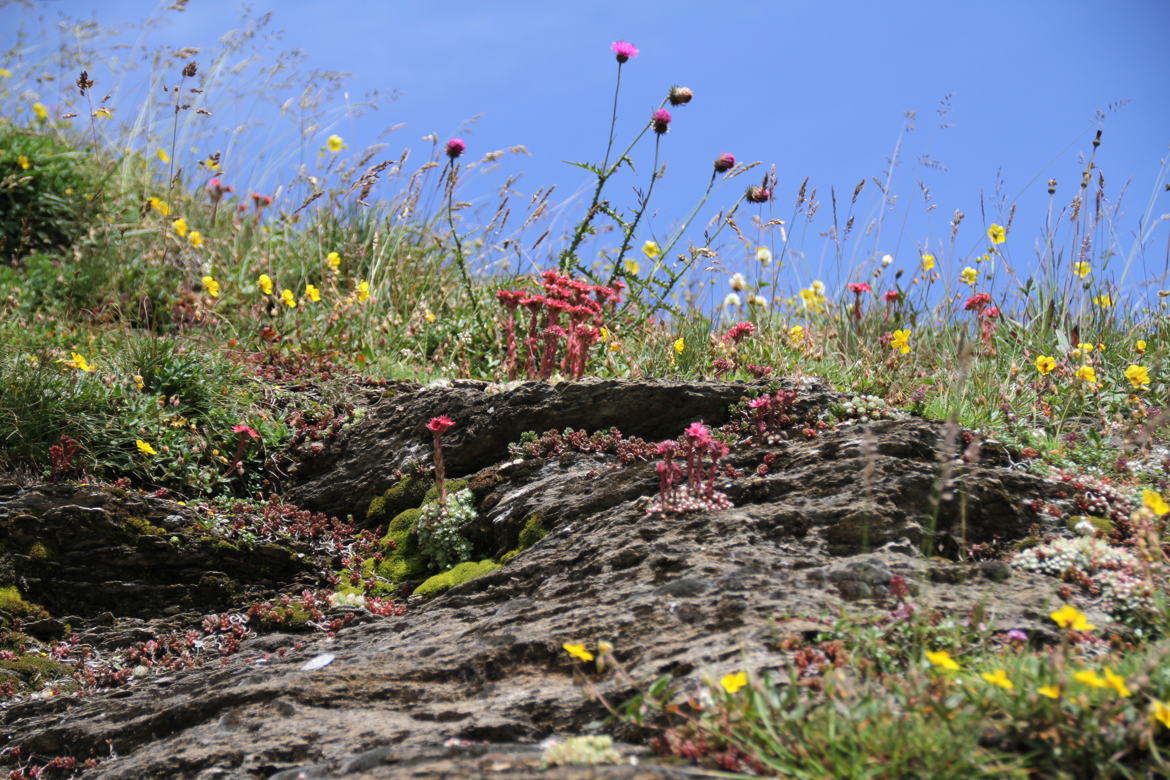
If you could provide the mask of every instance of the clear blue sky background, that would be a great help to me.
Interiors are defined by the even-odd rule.
[[[697,201],[720,151],[778,166],[777,200],[764,215],[789,220],[796,189],[807,176],[822,203],[817,223],[798,238],[807,262],[792,265],[795,283],[819,276],[840,283],[851,267],[887,252],[909,269],[922,247],[944,254],[955,209],[968,215],[943,272],[952,275],[985,249],[984,226],[1007,218],[994,204],[998,176],[1007,202],[1019,206],[1007,250],[1018,271],[1033,263],[1047,205],[1046,180],[1059,180],[1058,205],[1071,201],[1095,128],[1105,130],[1097,160],[1112,200],[1125,191],[1114,239],[1127,254],[1154,190],[1154,216],[1170,211],[1170,199],[1158,179],[1170,142],[1170,4],[1167,0],[958,2],[670,2],[413,2],[258,0],[255,11],[275,10],[273,26],[286,32],[274,50],[304,48],[311,68],[351,72],[350,100],[377,88],[388,99],[377,113],[348,118],[340,95],[314,149],[330,131],[343,135],[351,153],[374,141],[392,124],[407,123],[390,138],[393,154],[410,145],[421,162],[426,132],[467,138],[469,159],[489,150],[523,143],[533,156],[505,158],[500,169],[469,182],[468,194],[484,197],[510,173],[524,173],[515,189],[525,194],[554,183],[561,201],[578,194],[560,227],[581,213],[589,176],[563,160],[599,160],[604,150],[616,64],[607,47],[617,38],[632,41],[642,52],[623,69],[618,138],[630,138],[672,84],[691,86],[697,97],[678,110],[662,148],[668,170],[656,193],[653,215],[637,239],[663,238]],[[843,264],[816,231],[827,229],[831,185],[844,205],[860,178],[882,177],[908,111],[918,111],[891,188],[900,196],[877,244],[869,239],[847,246]],[[142,21],[164,7],[148,0],[44,0],[31,9],[5,6],[0,42],[11,42],[13,30],[70,15],[115,26]],[[164,13],[162,24],[135,42],[145,45],[198,46],[207,60],[218,36],[239,24],[236,0],[191,0],[185,13]],[[1125,281],[1127,287],[1163,273],[1170,224],[1161,223]],[[292,155],[284,170],[267,169],[267,179],[235,183],[245,189],[270,189],[292,176]],[[700,222],[741,193],[746,177],[718,189]],[[857,208],[859,226],[877,213],[872,181]],[[643,176],[616,181],[612,198],[629,204],[630,186],[646,184]],[[936,209],[927,213],[918,181],[928,187]],[[948,94],[951,106],[944,129],[937,109]],[[89,68],[102,90],[103,64]],[[640,173],[648,167],[649,144],[642,149]],[[538,250],[533,263],[548,265],[548,255]],[[474,127],[462,128],[463,120],[479,115]],[[922,164],[928,157],[947,170]]]

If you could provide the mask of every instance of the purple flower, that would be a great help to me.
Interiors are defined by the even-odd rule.
[[[746,198],[749,202],[756,203],[763,203],[768,202],[771,198],[771,193],[769,189],[760,185],[752,185],[747,189]]]
[[[1012,629],[1006,632],[1006,636],[1009,640],[1021,642],[1027,641],[1028,637],[1026,632],[1018,629]]]
[[[736,162],[736,158],[731,153],[723,153],[716,158],[714,162],[714,168],[716,172],[723,173],[733,168]]]
[[[454,159],[462,155],[466,147],[465,143],[462,139],[456,138],[451,138],[446,145],[446,153],[449,158]]]
[[[638,48],[631,43],[624,41],[616,41],[611,44],[610,50],[614,52],[619,63],[625,63],[630,59],[637,56],[639,52]]]
[[[671,113],[664,109],[659,109],[652,114],[652,125],[655,133],[659,134],[663,134],[667,132],[668,126],[672,119]]]

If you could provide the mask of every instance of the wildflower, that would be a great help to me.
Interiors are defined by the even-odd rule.
[[[1150,380],[1147,369],[1140,365],[1132,364],[1125,370],[1125,375],[1135,389],[1143,389],[1150,384]]]
[[[594,655],[585,649],[584,645],[580,644],[564,643],[562,645],[564,650],[577,659],[588,662],[594,660]]]
[[[224,186],[219,178],[213,177],[208,182],[206,189],[213,203],[218,203],[222,198],[224,194],[233,191],[232,186]]]
[[[737,291],[743,291],[748,286],[745,278],[742,274],[737,272],[738,273],[733,274],[729,281],[732,290]]]
[[[149,197],[147,201],[151,209],[160,215],[165,217],[169,215],[171,210],[168,203],[156,197]]]
[[[23,155],[18,155],[17,161],[19,166],[22,170],[27,170],[32,166],[27,156]]]
[[[745,197],[750,203],[763,203],[768,202],[771,198],[771,193],[769,189],[761,185],[753,185],[748,187]]]
[[[964,309],[970,311],[972,310],[981,312],[991,301],[991,296],[987,293],[978,293],[970,297],[965,304]]]
[[[1106,293],[1093,298],[1093,303],[1102,308],[1106,308],[1110,307],[1115,303],[1111,295]]]
[[[977,263],[982,263],[990,261],[992,255],[985,253],[975,258]]]
[[[156,156],[159,160],[161,162],[165,164],[170,162],[170,158],[168,154],[164,148],[159,147],[156,151]]]
[[[424,308],[424,318],[428,323],[432,323],[436,320],[436,316],[428,308]]]
[[[253,439],[260,439],[260,434],[248,425],[244,424],[239,424],[232,427],[230,431],[243,434]]]
[[[973,287],[976,283],[979,274],[975,268],[968,266],[963,269],[960,274],[960,281],[963,283]]]
[[[102,118],[107,119],[112,117],[112,111],[108,107],[102,106],[93,112],[92,117],[97,118]]]
[[[1055,359],[1049,356],[1039,355],[1035,360],[1035,369],[1042,375],[1047,375],[1053,371],[1056,365]]]
[[[766,297],[759,294],[751,294],[748,299],[748,305],[755,307],[766,308],[768,305],[768,300]]]
[[[1061,694],[1059,686],[1049,685],[1037,688],[1038,693],[1051,699],[1059,699]]]
[[[32,109],[37,119],[42,122],[46,121],[48,117],[48,111],[44,105],[39,102],[35,102],[32,107]]]
[[[1082,342],[1077,345],[1074,351],[1076,355],[1086,355],[1094,350],[1094,344],[1086,342]]]
[[[358,285],[357,294],[357,299],[361,302],[365,302],[368,300],[370,292],[370,287],[368,281],[360,281]]]
[[[333,273],[338,273],[341,262],[341,258],[338,252],[332,251],[327,254],[326,261],[328,266]]]
[[[673,346],[674,351],[678,354],[680,354],[684,351],[685,347],[685,343],[684,338],[681,337],[674,341]]]
[[[1073,674],[1073,679],[1081,683],[1096,688],[1102,688],[1109,687],[1109,683],[1104,679],[1098,675],[1095,671],[1086,669],[1077,672]]]
[[[618,63],[624,63],[638,55],[639,51],[633,44],[625,41],[614,41],[610,47],[611,51],[615,53]]]
[[[447,143],[445,148],[446,154],[452,161],[462,155],[465,150],[466,146],[465,142],[461,139],[457,138],[451,138]]]
[[[191,246],[195,248],[201,247],[204,241],[202,234],[198,231],[192,230],[188,235],[188,241]]]
[[[994,223],[989,228],[987,232],[988,237],[994,246],[1006,242],[1006,231],[1004,227]]]
[[[329,136],[326,141],[326,145],[329,151],[335,153],[339,152],[344,147],[343,139],[338,135],[334,134]]]
[[[8,78],[12,76],[12,72],[5,68],[0,68],[0,77],[4,78]]]
[[[1083,279],[1091,273],[1091,267],[1089,263],[1083,261],[1079,261],[1073,264],[1073,271],[1079,278]]]
[[[202,282],[209,295],[213,297],[218,297],[220,292],[220,287],[219,282],[209,275],[206,275],[201,278]]]
[[[928,272],[935,268],[936,263],[934,255],[930,254],[923,254],[920,256],[922,271]]]
[[[306,284],[306,296],[311,302],[315,303],[320,301],[320,293],[318,288],[312,284]]]
[[[773,261],[773,255],[769,248],[764,246],[759,246],[756,251],[756,259],[762,266],[766,267]]]
[[[261,290],[264,295],[271,295],[273,292],[273,282],[270,276],[266,274],[261,274],[258,279],[258,284]]]
[[[716,172],[722,173],[726,172],[734,167],[737,159],[731,153],[722,153],[714,160],[714,168]]]
[[[1096,384],[1097,380],[1094,368],[1090,365],[1085,365],[1079,366],[1075,373],[1076,378],[1088,384]]]
[[[747,685],[748,680],[746,672],[742,671],[736,673],[724,675],[720,681],[721,686],[728,694],[733,695],[739,690]]]
[[[433,433],[443,433],[455,425],[454,421],[449,417],[445,415],[438,415],[427,422],[426,428]]]
[[[180,217],[173,221],[172,225],[177,234],[181,237],[185,237],[188,231],[188,226],[184,218]]]
[[[651,122],[654,132],[660,135],[667,132],[669,123],[672,121],[672,115],[665,109],[658,109],[652,115]]]
[[[890,345],[892,349],[896,349],[902,354],[907,354],[910,350],[909,340],[911,332],[910,328],[892,331]]]
[[[87,373],[95,370],[95,367],[87,362],[83,355],[77,352],[71,352],[71,360],[60,359],[60,362],[67,366]]]
[[[136,443],[137,448],[141,453],[149,456],[153,456],[158,454],[157,452],[150,444],[143,440],[137,438]]]
[[[887,267],[893,263],[894,259],[892,255],[887,253],[882,256],[881,261],[883,267]]]
[[[200,165],[211,171],[220,171],[220,165],[218,159],[218,155],[210,156],[200,162]]]
[[[671,87],[668,98],[671,105],[676,106],[688,103],[693,99],[693,91],[689,88],[675,85]]]
[[[294,308],[298,305],[294,295],[291,290],[286,288],[281,292],[281,300],[290,308]]]
[[[1170,509],[1170,504],[1167,504],[1158,492],[1147,489],[1143,491],[1143,505],[1159,517],[1166,514]]]
[[[897,290],[888,290],[883,297],[887,303],[894,303],[900,300],[902,294]]]
[[[722,305],[724,309],[741,306],[742,302],[739,295],[735,292],[731,292],[725,296]]]
[[[950,657],[949,652],[945,650],[939,651],[925,651],[925,655],[931,664],[948,671],[956,671],[960,669],[960,665]]]
[[[1147,349],[1147,341],[1140,339],[1135,342],[1135,351],[1140,354],[1144,354]]]
[[[1151,701],[1151,717],[1156,720],[1160,721],[1165,727],[1170,728],[1170,705],[1155,699]]]
[[[1015,686],[1008,678],[1004,670],[998,669],[990,673],[982,673],[980,676],[989,683],[1007,690],[1012,690]]]
[[[1062,628],[1071,628],[1077,631],[1091,631],[1097,627],[1089,623],[1085,615],[1070,604],[1066,604],[1059,609],[1051,613],[1049,617]]]
[[[652,240],[648,240],[643,244],[642,251],[647,257],[652,260],[658,257],[662,254],[662,250],[656,242]]]
[[[1128,688],[1123,677],[1113,672],[1108,666],[1103,669],[1105,681],[1110,687],[1112,687],[1119,698],[1128,698],[1133,694]]]
[[[788,334],[789,341],[792,346],[795,347],[800,345],[806,337],[805,328],[800,325],[794,325],[789,329]]]

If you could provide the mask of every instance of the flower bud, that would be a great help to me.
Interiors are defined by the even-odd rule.
[[[723,173],[734,167],[737,159],[731,153],[723,153],[716,158],[714,162],[714,168],[716,172]]]
[[[456,138],[452,138],[447,142],[445,150],[448,157],[453,160],[462,155],[466,147],[465,143],[462,139]]]
[[[675,85],[671,87],[669,94],[669,102],[674,106],[685,104],[690,102],[693,97],[693,91],[689,88]]]

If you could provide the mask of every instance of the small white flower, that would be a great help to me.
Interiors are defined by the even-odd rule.
[[[734,273],[730,279],[730,285],[733,291],[741,291],[747,288],[747,283],[745,277],[740,273]]]
[[[757,250],[756,255],[756,259],[762,266],[766,267],[773,261],[773,256],[770,250],[764,246],[760,246]]]
[[[768,306],[768,299],[762,295],[754,294],[749,297],[748,302],[750,306],[765,308]]]
[[[737,293],[732,292],[725,297],[722,305],[724,309],[738,307],[742,305],[741,299]]]
[[[889,254],[885,254],[881,259],[882,267],[886,267],[892,264],[894,260],[893,256]]]

